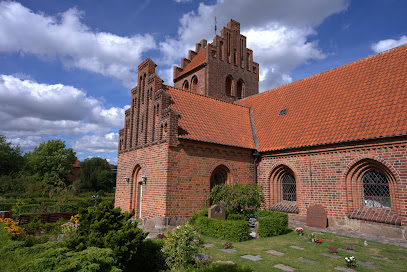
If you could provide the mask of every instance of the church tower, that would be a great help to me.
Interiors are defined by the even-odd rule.
[[[221,36],[216,35],[212,43],[207,44],[207,40],[203,40],[195,45],[195,51],[190,50],[187,58],[181,58],[181,67],[175,66],[173,71],[174,83],[174,87],[211,97],[231,102],[243,98],[253,95],[258,93],[259,71],[259,64],[253,61],[253,50],[246,48],[246,37],[240,33],[240,23],[231,19],[226,26],[221,31]]]

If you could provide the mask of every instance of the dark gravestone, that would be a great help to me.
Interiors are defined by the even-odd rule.
[[[314,206],[310,206],[307,210],[306,223],[307,226],[319,228],[326,228],[327,226],[327,214],[322,205],[315,205]]]
[[[209,208],[208,213],[208,217],[211,218],[216,218],[224,220],[226,219],[226,214],[225,207],[224,207],[221,205],[213,205]]]

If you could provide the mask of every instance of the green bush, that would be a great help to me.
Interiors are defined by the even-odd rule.
[[[254,271],[252,269],[236,265],[237,264],[209,264],[211,265],[204,266],[196,270],[196,271],[203,272],[250,272]]]
[[[197,233],[190,224],[187,224],[176,227],[178,228],[173,231],[168,233],[164,239],[164,244],[161,250],[165,257],[165,261],[167,265],[172,270],[178,271],[185,268],[195,265],[197,261],[196,257],[200,252],[202,248],[201,242]]]
[[[120,268],[124,268],[131,264],[136,254],[139,253],[143,241],[147,235],[129,220],[134,215],[126,212],[122,213],[120,208],[113,208],[113,203],[104,201],[97,206],[79,210],[79,225],[73,238],[67,241],[67,247],[80,251],[90,247],[111,248],[113,251],[116,263]]]
[[[33,272],[54,271],[83,271],[118,272],[122,270],[114,266],[115,263],[113,251],[110,249],[91,247],[79,252],[72,251],[65,247],[61,247],[61,243],[56,242],[37,245],[30,248],[25,248],[22,252],[30,255],[29,261],[21,265],[21,271]]]
[[[203,209],[198,211],[194,211],[191,217],[189,218],[188,222],[192,225],[194,226],[196,219],[200,217],[207,217],[208,215],[208,209],[206,208]]]
[[[265,201],[264,194],[261,186],[260,186],[255,183],[240,184],[236,183],[228,184],[217,185],[213,187],[206,201],[211,202],[215,204],[220,204],[226,207],[228,213],[243,214],[247,214],[252,211],[258,209],[264,205]]]
[[[230,220],[246,220],[246,219],[245,215],[241,214],[228,214],[227,219]]]
[[[287,233],[288,227],[288,214],[279,212],[272,212],[272,214],[268,216],[264,217],[259,217],[258,220],[259,224],[258,233],[260,237],[268,237],[280,235]]]
[[[168,269],[167,268],[164,256],[161,251],[164,244],[164,239],[157,239],[153,240],[149,239],[143,240],[143,242],[139,252],[136,255],[132,265],[128,267],[128,271],[141,272],[147,271],[152,272],[156,272]]]
[[[0,211],[8,211],[12,209],[13,203],[0,203]]]
[[[244,241],[248,240],[250,232],[250,228],[248,222],[243,220],[224,220],[212,218],[204,217],[203,216],[197,218],[194,225],[198,232],[202,233],[201,234],[216,238],[220,238],[228,240],[237,242]]]

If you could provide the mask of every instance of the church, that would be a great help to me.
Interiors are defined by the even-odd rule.
[[[259,93],[259,64],[253,61],[253,51],[246,47],[246,37],[240,33],[240,23],[231,19],[210,44],[204,39],[196,45],[173,71],[174,86],[165,85],[155,72],[156,64],[148,58],[138,66],[138,84],[131,91],[131,107],[125,111],[124,128],[119,131],[118,163],[115,205],[125,211],[135,210],[135,217],[159,227],[180,222],[205,205],[205,200],[214,185],[226,183],[257,183],[263,187],[267,209],[289,213],[290,220],[304,222],[309,206],[320,205],[327,212],[328,226],[343,226],[358,231],[406,239],[407,203],[407,44],[264,92]]]

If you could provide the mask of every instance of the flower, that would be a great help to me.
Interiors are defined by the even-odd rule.
[[[295,231],[299,234],[303,234],[303,228],[301,227],[297,227],[296,229],[295,227]]]
[[[351,257],[345,257],[346,263],[347,261],[347,265],[348,267],[352,266],[355,266],[356,264],[356,258],[353,256],[349,256]]]

